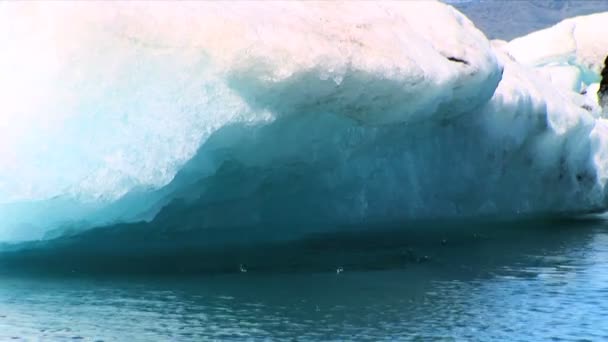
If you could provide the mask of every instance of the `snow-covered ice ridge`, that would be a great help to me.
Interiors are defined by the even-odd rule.
[[[36,239],[69,228],[79,229],[118,222],[145,220],[153,222],[172,215],[183,215],[183,225],[172,221],[176,229],[202,229],[241,226],[326,227],[435,218],[536,215],[572,215],[603,211],[608,205],[608,125],[598,104],[599,77],[608,51],[607,13],[569,19],[549,29],[510,41],[489,41],[468,19],[452,7],[439,2],[351,2],[111,3],[0,3],[0,179],[0,240]]]

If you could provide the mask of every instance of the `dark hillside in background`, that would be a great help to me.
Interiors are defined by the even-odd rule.
[[[567,18],[601,12],[608,11],[608,0],[507,0],[451,1],[446,1],[461,11],[470,19],[491,39],[499,39],[510,40],[528,33],[551,26]]]

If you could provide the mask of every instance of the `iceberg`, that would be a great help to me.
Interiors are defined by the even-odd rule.
[[[601,212],[608,207],[608,123],[598,95],[608,44],[602,23],[608,22],[608,12],[575,18],[510,42],[488,40],[469,19],[449,5],[432,1],[400,2],[333,2],[129,3],[0,3],[0,40],[6,52],[0,55],[0,242],[47,239],[96,227],[139,222],[149,229],[213,232],[242,227],[271,236],[276,229],[304,233],[342,229],[348,226],[417,220],[485,217],[568,216]]]

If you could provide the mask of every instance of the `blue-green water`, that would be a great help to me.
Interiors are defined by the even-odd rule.
[[[333,240],[328,246],[317,247],[318,259],[303,261],[308,267],[298,271],[280,266],[278,251],[268,250],[268,262],[277,267],[263,269],[252,264],[247,271],[190,275],[137,276],[75,273],[66,275],[5,272],[0,278],[0,340],[68,340],[75,339],[111,341],[194,340],[492,340],[500,341],[585,340],[608,340],[608,226],[600,221],[588,223],[567,222],[539,227],[533,225],[496,228],[488,226],[457,232],[444,230],[401,236],[390,244],[366,236],[366,243],[352,243],[343,238]]]

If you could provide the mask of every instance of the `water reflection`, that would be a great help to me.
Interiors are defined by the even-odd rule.
[[[331,253],[319,240],[299,245],[300,250],[317,251],[321,256],[305,260],[316,262],[326,261],[331,266],[302,271],[276,272],[257,267],[257,259],[251,262],[247,273],[209,274],[193,277],[138,277],[94,275],[55,276],[5,275],[0,278],[0,340],[18,337],[29,340],[47,339],[54,340],[81,338],[88,340],[180,340],[222,339],[241,340],[256,339],[341,340],[363,339],[376,340],[412,339],[429,340],[543,340],[552,339],[575,340],[599,340],[608,338],[608,239],[608,229],[600,222],[582,224],[572,222],[556,224],[552,227],[534,226],[489,229],[467,233],[443,230],[426,233],[410,233],[391,240],[335,240]],[[390,269],[377,266],[397,258]],[[345,270],[339,274],[335,272],[338,262]]]

